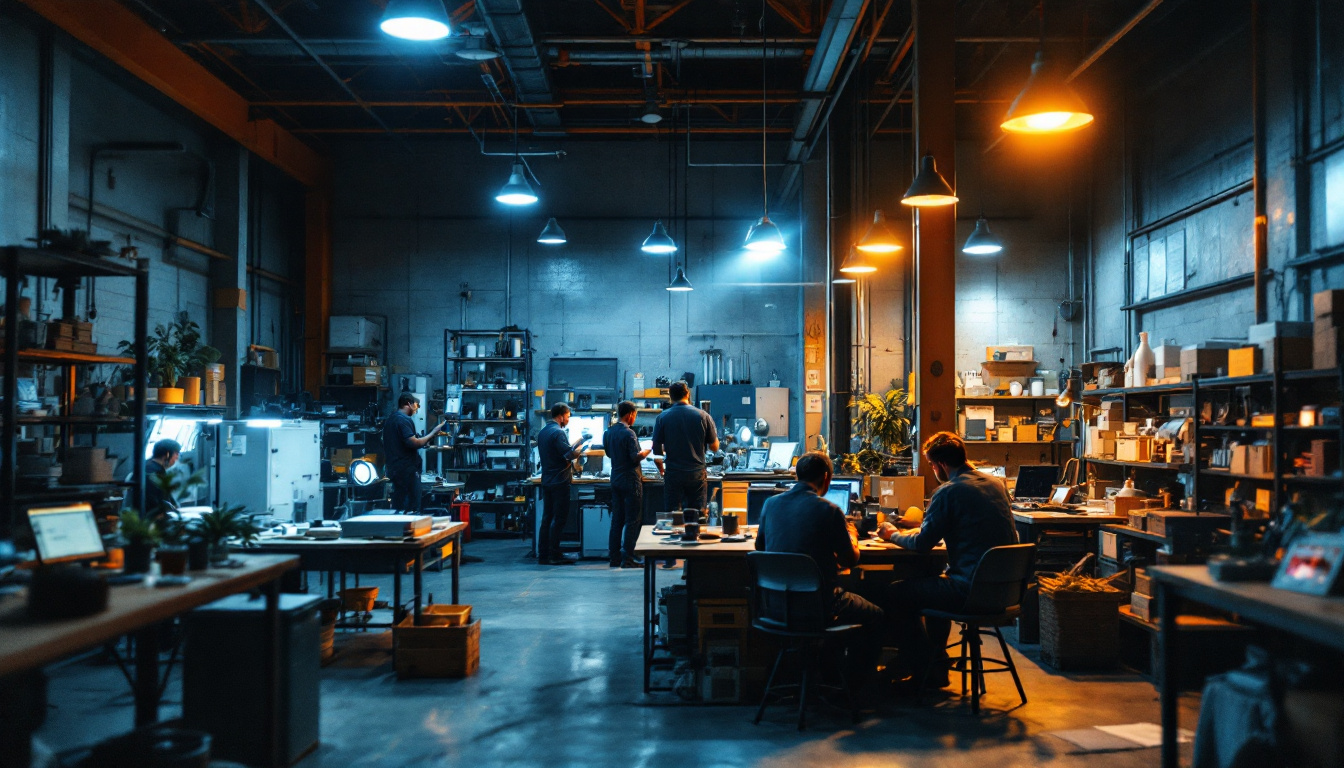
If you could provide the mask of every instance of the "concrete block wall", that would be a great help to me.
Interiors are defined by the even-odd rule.
[[[643,372],[650,385],[656,376],[701,372],[700,350],[713,347],[731,356],[750,355],[754,383],[764,384],[774,369],[791,392],[792,423],[801,424],[802,280],[804,262],[825,256],[802,247],[800,207],[771,213],[784,229],[791,248],[773,261],[752,261],[740,247],[748,227],[760,213],[759,177],[753,168],[689,168],[689,222],[670,227],[694,291],[679,295],[664,290],[674,273],[670,257],[643,254],[638,247],[668,209],[667,145],[663,142],[573,143],[564,159],[530,158],[541,183],[538,205],[512,212],[492,199],[509,172],[508,157],[482,157],[474,143],[354,142],[337,148],[332,314],[387,316],[389,331],[387,361],[397,372],[424,372],[443,385],[444,328],[490,329],[513,323],[534,333],[536,388],[544,385],[552,356],[618,357],[624,387],[633,371]],[[752,162],[747,144],[696,148],[696,162]],[[534,241],[550,215],[556,217],[570,240],[565,246],[540,245]],[[824,210],[806,214],[824,221]]]

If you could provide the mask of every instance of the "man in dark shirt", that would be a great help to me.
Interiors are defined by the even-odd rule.
[[[570,509],[570,494],[573,469],[572,461],[583,453],[585,438],[581,436],[571,442],[565,429],[570,420],[570,408],[562,402],[551,406],[551,421],[538,433],[537,444],[541,468],[541,484],[546,519],[539,521],[538,562],[544,565],[572,565],[576,561],[561,554],[560,542]]]
[[[944,575],[899,581],[891,585],[887,605],[901,653],[901,664],[911,674],[910,684],[937,687],[948,686],[948,658],[946,648],[951,626],[947,620],[922,618],[920,612],[925,607],[956,612],[963,607],[975,569],[984,553],[991,548],[1018,543],[1008,495],[1001,481],[976,471],[967,463],[965,445],[959,437],[949,432],[938,432],[923,445],[923,452],[941,485],[934,493],[918,530],[902,534],[891,523],[884,523],[879,532],[880,537],[905,548],[926,552],[945,541],[949,565]]]
[[[856,688],[863,688],[875,674],[885,620],[882,609],[861,597],[843,590],[838,584],[839,573],[856,565],[860,559],[856,529],[837,506],[824,497],[832,481],[833,467],[830,457],[820,452],[809,452],[799,459],[796,466],[797,482],[791,490],[768,499],[763,506],[755,546],[757,550],[809,555],[818,565],[823,592],[829,596],[828,605],[833,624],[860,624],[863,628],[857,641],[850,646],[848,663],[850,679]]]
[[[413,415],[418,412],[420,405],[418,398],[410,392],[403,392],[398,396],[398,409],[386,419],[383,428],[383,445],[385,456],[385,474],[393,483],[392,509],[413,514],[420,509],[422,493],[420,479],[422,465],[419,451],[426,445],[444,428],[446,421],[441,423],[424,436],[416,436]]]
[[[162,490],[156,479],[166,477],[170,468],[176,465],[180,456],[181,446],[176,440],[164,439],[156,442],[153,447],[152,456],[145,464],[145,515],[149,518],[155,518],[177,508],[174,500]]]
[[[707,493],[706,449],[717,451],[720,447],[714,422],[709,414],[689,404],[689,388],[684,380],[672,383],[669,392],[673,404],[661,413],[656,420],[652,440],[652,453],[665,457],[664,482],[665,507],[670,511],[686,508],[705,509]]]
[[[649,449],[640,450],[638,438],[632,428],[636,418],[637,408],[633,402],[623,401],[617,405],[618,419],[603,435],[603,449],[611,464],[611,522],[609,538],[609,565],[613,568],[637,568],[643,565],[633,554],[642,518],[642,480],[641,463],[650,453]]]

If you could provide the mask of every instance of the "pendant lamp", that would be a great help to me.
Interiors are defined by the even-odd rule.
[[[449,17],[441,0],[389,0],[379,26],[384,33],[397,38],[414,41],[429,41],[442,39],[448,37],[450,32]]]
[[[652,232],[643,242],[641,249],[644,253],[655,254],[663,254],[674,253],[677,249],[677,245],[666,229],[662,221],[658,220],[655,224]]]
[[[935,207],[955,204],[959,201],[952,188],[936,169],[934,157],[930,154],[925,154],[922,159],[920,170],[901,200],[903,204],[915,207]]]
[[[1094,116],[1056,68],[1048,64],[1042,51],[1038,51],[1031,67],[1031,73],[1026,84],[1011,105],[1001,123],[1001,129],[1008,133],[1039,134],[1061,133],[1080,129],[1092,123]]]
[[[877,266],[869,259],[867,254],[852,247],[849,254],[839,268],[839,272],[852,276],[871,274],[877,271]]]
[[[495,198],[499,202],[510,205],[525,205],[537,203],[538,198],[525,176],[523,163],[514,161],[509,178],[505,185],[500,189]]]
[[[865,235],[856,246],[861,251],[874,254],[890,254],[902,250],[901,246],[887,224],[882,209],[875,210],[874,218]]]
[[[537,238],[537,243],[552,245],[558,245],[567,243],[567,236],[554,217],[551,217],[548,221],[544,228]]]
[[[683,267],[678,266],[675,277],[672,281],[666,288],[667,291],[674,292],[688,292],[693,290],[692,285],[685,275]]]
[[[841,273],[835,277],[831,281],[833,285],[852,284],[857,282],[856,278],[849,274],[845,273]]]
[[[1000,253],[1003,249],[1003,243],[991,232],[986,218],[982,214],[977,220],[975,228],[963,246],[962,252],[971,255],[990,255]]]
[[[744,248],[761,257],[773,257],[786,249],[786,245],[778,226],[770,220],[768,213],[768,190],[766,152],[767,118],[766,64],[768,60],[766,53],[765,13],[766,7],[765,0],[762,0],[760,21],[762,49],[762,101],[761,162],[763,197],[763,214],[749,230],[744,243]]]

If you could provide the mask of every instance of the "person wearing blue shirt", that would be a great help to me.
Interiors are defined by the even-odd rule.
[[[570,512],[570,494],[573,471],[572,461],[583,453],[583,436],[571,442],[565,429],[570,420],[570,408],[561,402],[550,408],[551,420],[538,434],[537,445],[541,468],[541,485],[546,519],[539,521],[538,562],[544,565],[572,565],[576,561],[563,555],[560,550],[561,537]]]
[[[878,532],[880,537],[905,548],[927,553],[941,541],[946,544],[948,564],[945,574],[893,582],[887,597],[887,613],[891,618],[900,651],[899,663],[909,675],[908,684],[912,687],[944,687],[949,685],[947,643],[952,625],[946,620],[921,617],[921,610],[928,608],[956,612],[963,608],[976,567],[988,549],[1019,543],[1005,486],[997,479],[976,471],[967,461],[963,439],[950,432],[938,432],[925,441],[922,450],[941,486],[934,493],[918,530],[902,533],[891,523],[884,523]]]
[[[422,492],[420,480],[421,466],[420,449],[429,443],[444,428],[446,421],[441,423],[424,436],[417,436],[412,416],[420,409],[420,400],[409,391],[399,394],[397,410],[386,419],[383,426],[383,446],[385,457],[385,474],[393,484],[392,506],[394,510],[409,513],[419,512],[421,504]]]
[[[656,420],[652,438],[652,453],[665,457],[664,488],[666,509],[670,511],[686,508],[705,509],[707,494],[707,474],[706,449],[716,452],[719,448],[718,434],[712,417],[708,413],[689,404],[689,387],[685,381],[678,380],[670,385],[669,393],[673,404],[661,413]]]
[[[637,407],[632,401],[621,401],[617,407],[618,420],[607,429],[603,436],[603,449],[611,464],[611,521],[609,539],[609,565],[613,568],[642,568],[642,563],[633,555],[642,518],[643,503],[641,462],[651,453],[649,449],[640,450],[638,439],[632,428],[637,414]]]

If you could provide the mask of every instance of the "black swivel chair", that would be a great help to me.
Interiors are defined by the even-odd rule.
[[[1036,548],[1036,544],[1018,544],[992,548],[983,555],[973,575],[967,599],[960,612],[926,609],[921,612],[925,617],[940,618],[962,625],[961,641],[948,645],[949,649],[960,645],[960,655],[952,664],[952,669],[962,675],[962,696],[966,695],[969,676],[973,712],[979,714],[979,698],[985,691],[985,674],[995,672],[1010,672],[1022,703],[1028,703],[1025,691],[1000,628],[1011,624],[1021,613],[1020,605],[1032,572]],[[1003,659],[983,658],[981,651],[981,635],[996,637],[1003,654]],[[995,667],[986,670],[986,663]]]
[[[749,552],[746,559],[752,575],[752,624],[755,629],[779,638],[784,644],[776,658],[753,723],[759,724],[772,691],[783,688],[798,688],[798,730],[805,728],[805,709],[811,680],[819,675],[820,647],[831,640],[842,640],[846,633],[860,629],[860,625],[827,626],[831,618],[827,610],[817,563],[805,554]],[[801,662],[801,678],[798,684],[775,686],[775,680],[784,655],[795,651]],[[854,721],[859,721],[851,687],[841,664],[842,688],[847,698]]]

